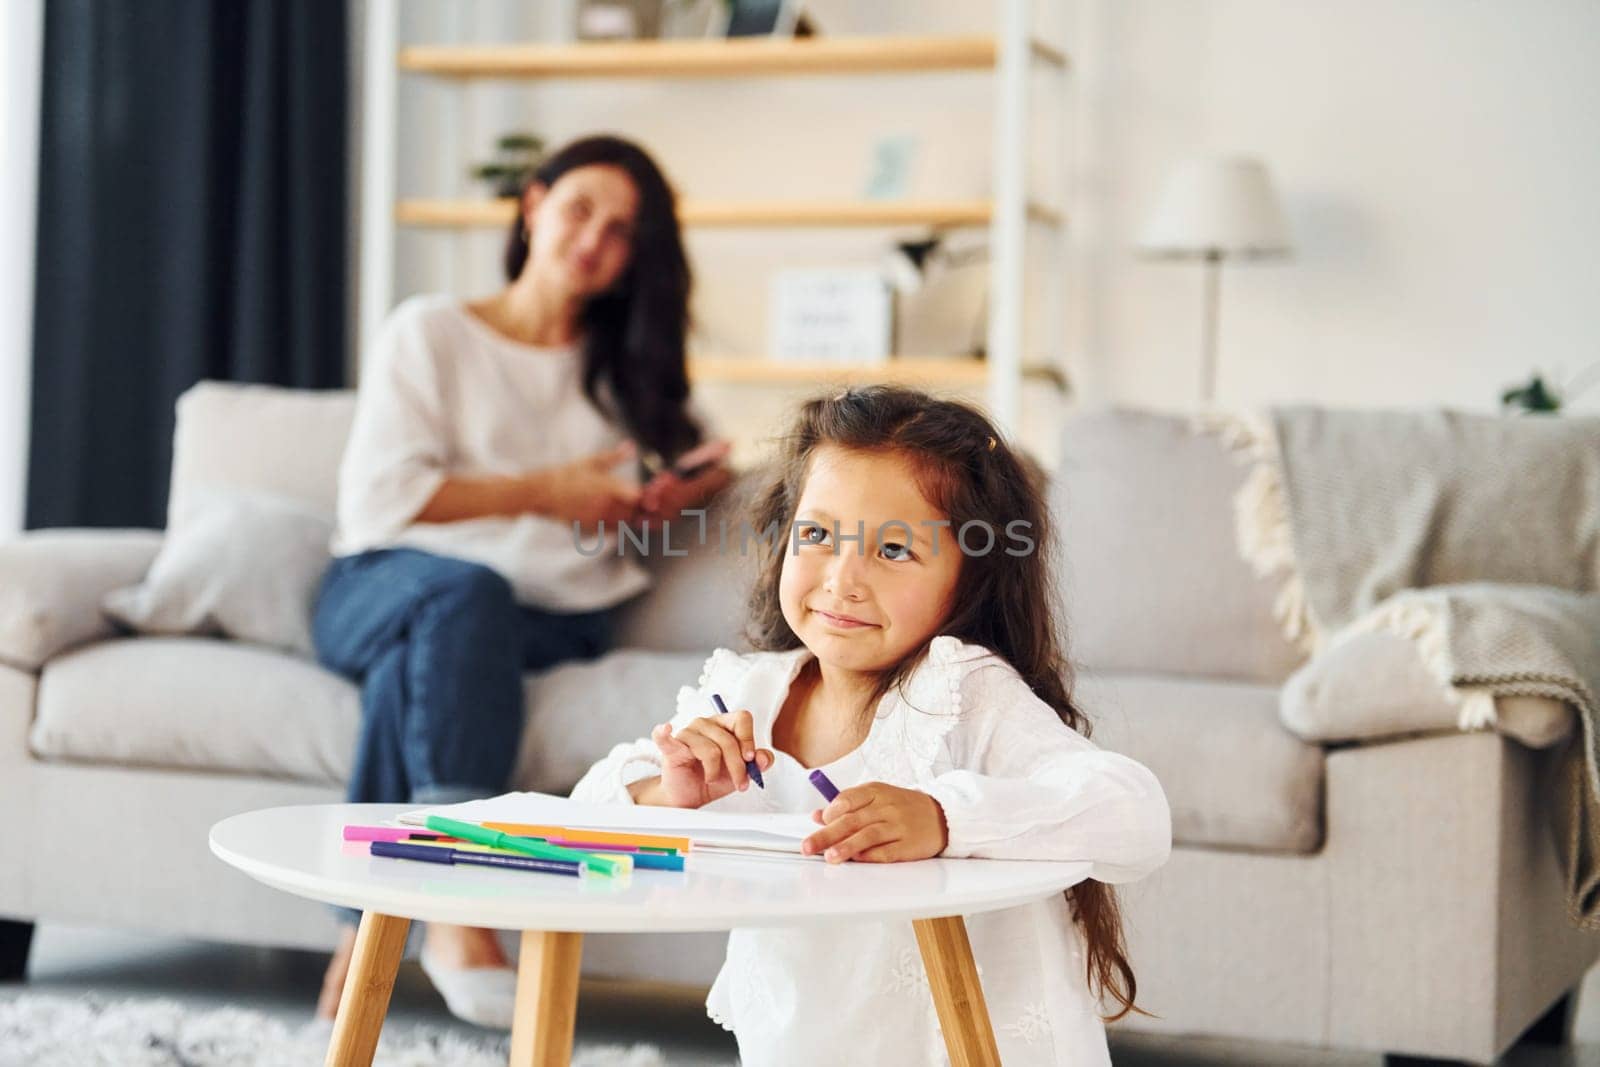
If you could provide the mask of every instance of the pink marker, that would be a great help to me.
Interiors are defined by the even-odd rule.
[[[389,827],[354,825],[345,825],[343,829],[343,839],[347,841],[358,841],[371,842],[375,841],[402,842],[412,839],[439,840],[443,835],[413,828],[401,827]]]

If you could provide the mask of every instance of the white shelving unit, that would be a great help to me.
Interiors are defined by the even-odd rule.
[[[990,260],[986,361],[896,355],[889,363],[854,367],[780,362],[749,355],[691,358],[690,373],[695,380],[758,384],[887,380],[929,385],[985,385],[990,413],[1008,433],[1017,430],[1024,374],[1037,374],[1063,385],[1059,329],[1049,343],[1055,350],[1037,366],[1025,366],[1026,259],[1030,226],[1061,241],[1059,263],[1066,265],[1066,221],[1059,208],[1029,199],[1029,80],[1035,64],[1064,73],[1067,57],[1031,36],[1029,0],[1002,0],[998,34],[975,35],[647,41],[610,43],[400,46],[396,0],[369,0],[367,7],[362,184],[360,337],[364,344],[393,303],[393,257],[396,227],[504,227],[516,211],[512,200],[396,200],[397,94],[399,75],[462,79],[754,78],[957,71],[992,72],[995,79],[991,198],[977,201],[707,201],[685,198],[679,214],[689,228],[988,227]]]

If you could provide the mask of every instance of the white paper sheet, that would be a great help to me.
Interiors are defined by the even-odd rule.
[[[778,852],[799,855],[801,841],[818,828],[807,814],[749,814],[710,812],[688,809],[583,803],[547,793],[508,793],[497,797],[403,813],[397,821],[405,825],[423,826],[429,814],[478,823],[492,822],[555,825],[576,829],[657,834],[690,838],[695,845],[723,851]]]

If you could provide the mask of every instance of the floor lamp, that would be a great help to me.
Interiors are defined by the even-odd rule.
[[[1204,263],[1205,286],[1202,326],[1201,400],[1208,404],[1214,399],[1221,267],[1224,259],[1245,259],[1287,255],[1290,249],[1287,226],[1264,165],[1257,160],[1245,158],[1204,158],[1185,162],[1170,177],[1137,245],[1142,254],[1168,259],[1199,259]]]

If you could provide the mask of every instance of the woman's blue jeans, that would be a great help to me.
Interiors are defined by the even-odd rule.
[[[388,548],[334,559],[323,580],[313,619],[313,638],[319,662],[361,686],[362,724],[347,796],[350,802],[447,804],[504,792],[514,768],[524,721],[523,672],[599,655],[610,646],[611,612],[555,613],[518,605],[508,581],[484,565],[408,548]]]

